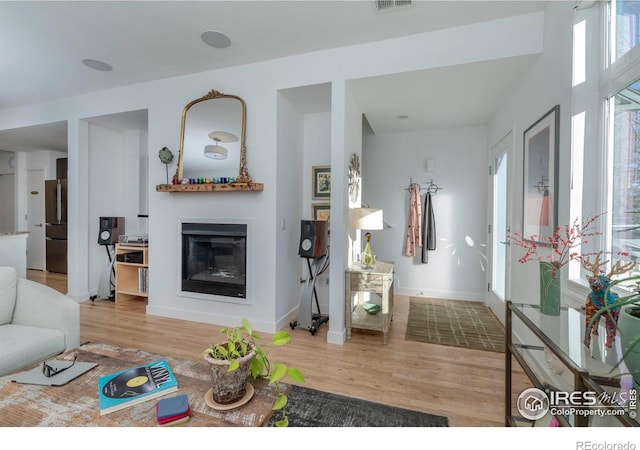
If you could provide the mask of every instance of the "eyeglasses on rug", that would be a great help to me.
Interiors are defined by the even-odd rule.
[[[55,368],[49,365],[46,361],[44,363],[43,361],[42,371],[45,377],[49,378],[54,376],[72,367],[75,363],[77,358],[77,354],[75,354],[73,360],[69,366],[61,368]]]

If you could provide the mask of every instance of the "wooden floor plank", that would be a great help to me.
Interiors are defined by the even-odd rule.
[[[306,329],[293,330],[290,344],[272,350],[271,357],[301,370],[306,378],[304,386],[338,394],[439,415],[447,416],[451,427],[499,427],[504,425],[504,353],[476,350],[409,341],[404,340],[409,308],[409,297],[396,295],[394,316],[387,345],[382,345],[382,335],[378,332],[354,330],[352,338],[343,345],[326,344],[327,327],[323,325],[313,337]],[[117,303],[103,300],[81,302],[81,342],[101,342],[114,345],[137,348],[178,358],[200,360],[202,350],[219,336],[219,326],[161,317],[146,314],[146,298]],[[66,293],[66,275],[29,270],[27,277],[47,285]],[[515,395],[531,385],[522,371],[514,362],[514,389]]]

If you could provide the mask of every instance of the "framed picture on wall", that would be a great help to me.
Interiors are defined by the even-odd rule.
[[[557,200],[559,129],[559,105],[556,105],[524,132],[524,164],[523,189],[524,193],[523,204],[523,235],[525,239],[539,241],[545,237],[552,237],[557,225],[558,207]]]
[[[330,166],[326,165],[327,166],[312,166],[312,197],[314,200],[329,199],[331,194],[331,173]]]
[[[313,220],[320,221],[325,221],[329,222],[327,225],[327,229],[330,231],[330,203],[312,203],[312,214]]]

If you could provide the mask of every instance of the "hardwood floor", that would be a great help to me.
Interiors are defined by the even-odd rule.
[[[381,333],[354,330],[352,338],[343,345],[326,344],[327,326],[322,326],[314,337],[305,329],[293,329],[290,345],[271,349],[271,357],[300,369],[305,377],[305,386],[316,389],[429,413],[447,416],[451,427],[500,427],[504,425],[504,354],[408,341],[404,339],[410,298],[396,295],[394,316],[387,345],[383,346]],[[220,327],[212,325],[148,315],[145,313],[146,299],[116,303],[105,300],[88,301],[81,303],[81,342],[102,342],[120,346],[133,347],[184,359],[199,360],[201,351],[218,337]],[[66,292],[66,279],[64,275],[29,270],[27,278],[46,284],[62,292]],[[514,370],[514,399],[523,389],[532,386],[520,368]]]

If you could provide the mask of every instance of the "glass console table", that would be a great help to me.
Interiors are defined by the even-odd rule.
[[[562,307],[559,317],[541,314],[538,306],[506,301],[505,392],[505,426],[547,426],[553,416],[561,426],[640,426],[637,415],[639,408],[635,392],[631,384],[631,378],[623,363],[619,364],[622,355],[618,336],[611,348],[605,348],[606,335],[603,322],[598,327],[598,335],[593,335],[590,347],[584,346],[585,313],[580,309]],[[544,392],[548,400],[547,414],[539,422],[521,413],[524,391],[514,406],[512,387],[512,367],[513,357],[518,362],[534,387]]]
[[[388,340],[388,334],[393,314],[394,300],[394,265],[390,262],[376,261],[372,269],[366,269],[359,265],[352,265],[345,272],[345,322],[348,339],[351,339],[351,332],[352,328],[383,331],[383,344],[386,345]],[[373,314],[369,313],[365,309],[367,305],[374,305],[380,307]]]

